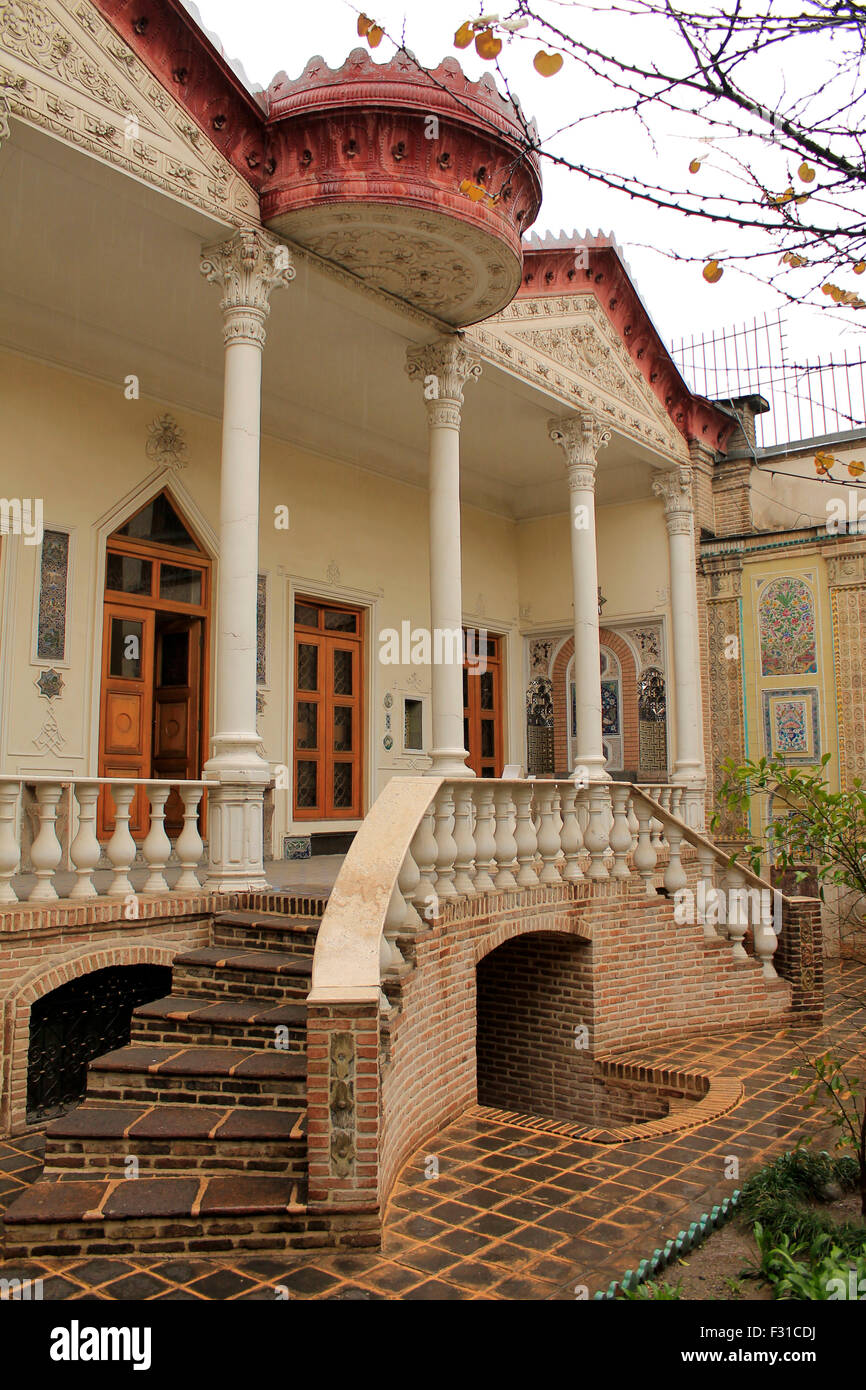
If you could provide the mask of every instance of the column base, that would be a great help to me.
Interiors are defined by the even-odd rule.
[[[240,735],[214,739],[214,755],[204,767],[204,777],[213,783],[208,790],[208,821],[209,867],[204,889],[211,892],[267,891],[270,887],[264,873],[263,856],[263,796],[270,779],[269,764],[257,753],[258,737]]]
[[[673,785],[682,787],[683,791],[680,814],[680,818],[693,830],[704,832],[706,827],[706,806],[705,802],[707,785],[705,775],[696,774],[677,768],[670,779]]]
[[[427,753],[431,760],[431,766],[424,775],[452,778],[475,778],[475,772],[466,765],[467,749],[432,749]]]
[[[570,774],[570,779],[580,786],[586,786],[593,783],[605,783],[613,780],[606,769],[604,758],[592,757],[582,757],[578,755],[575,760],[575,765]]]

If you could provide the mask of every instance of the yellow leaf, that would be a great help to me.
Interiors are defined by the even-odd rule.
[[[855,274],[859,275],[863,274],[866,269],[866,262],[861,261],[854,265],[853,270]]]
[[[454,45],[459,49],[464,49],[470,45],[474,36],[474,28],[471,22],[467,20],[456,32],[454,38]]]
[[[815,179],[816,173],[815,169],[811,167],[805,161],[798,167],[798,176],[803,183],[810,183]]]
[[[380,43],[384,35],[384,30],[381,26],[374,24],[368,31],[366,36],[368,43],[371,48],[376,48]]]
[[[769,196],[769,202],[775,206],[781,206],[792,200],[795,196],[793,188],[789,187],[782,194]]]
[[[794,198],[795,203],[799,205],[809,200],[810,194],[803,194]]]
[[[853,460],[848,465],[848,470],[850,475],[855,478],[861,477],[866,471],[866,465],[863,461],[857,460]]]
[[[362,13],[358,18],[357,25],[357,34],[362,37],[366,36],[369,31],[373,26],[373,22],[369,17]]]
[[[490,61],[495,60],[498,56],[502,49],[502,40],[496,37],[492,29],[487,27],[475,36],[476,51],[481,58]]]
[[[828,463],[826,455],[819,454],[815,456],[814,463],[816,472],[820,475],[825,475],[829,472],[832,465],[832,458]]]
[[[701,161],[695,158],[690,163],[688,167],[691,174],[695,174],[701,169]]]
[[[711,284],[715,284],[722,278],[723,270],[719,265],[717,261],[713,259],[708,262],[703,269],[702,273],[705,280]]]
[[[563,58],[561,54],[555,53],[548,53],[542,50],[537,53],[533,61],[533,65],[540,75],[547,77],[555,74],[563,67]]]

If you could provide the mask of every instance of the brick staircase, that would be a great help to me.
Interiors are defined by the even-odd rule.
[[[280,912],[232,911],[214,917],[211,946],[179,955],[174,962],[171,994],[134,1010],[130,1044],[91,1062],[85,1102],[49,1126],[43,1176],[12,1205],[5,1218],[6,1255],[207,1252],[372,1243],[369,1214],[314,1211],[307,1205],[306,1090],[306,1007],[316,935],[327,896],[282,899]]]

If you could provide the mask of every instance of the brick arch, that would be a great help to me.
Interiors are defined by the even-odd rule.
[[[593,1018],[592,948],[586,940],[571,932],[542,930],[531,933],[513,933],[476,964],[476,1090],[478,1105],[572,1121],[590,1121],[593,1116],[593,1058],[590,1050]],[[586,1028],[587,1045],[577,1050],[575,1040],[575,1028]]]
[[[473,953],[475,966],[500,946],[519,936],[540,933],[585,941],[591,940],[591,931],[586,924],[580,921],[571,922],[566,925],[558,924],[554,926],[543,919],[523,923],[519,919],[502,922],[493,930],[476,942]]]
[[[623,759],[625,769],[637,772],[640,766],[640,751],[638,709],[638,677],[636,661],[630,646],[620,635],[602,627],[599,631],[599,643],[613,651],[620,663],[621,675],[623,737]],[[571,770],[568,766],[568,706],[566,686],[566,672],[574,652],[574,638],[570,635],[562,645],[554,661],[552,674],[554,715],[554,752],[556,776],[563,778],[568,776]]]
[[[2,1110],[8,1111],[9,1132],[16,1133],[26,1127],[26,1097],[31,1008],[36,1001],[72,980],[111,966],[160,965],[171,966],[178,952],[179,946],[138,941],[96,949],[86,947],[47,966],[42,962],[12,989],[4,1001],[8,1028],[11,1035],[8,1053],[8,1076],[3,1087]],[[6,1123],[0,1123],[0,1132],[6,1132]]]

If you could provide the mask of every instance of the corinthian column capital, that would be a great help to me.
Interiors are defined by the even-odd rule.
[[[424,346],[407,350],[406,371],[412,381],[422,381],[430,424],[448,424],[459,428],[464,386],[467,381],[479,379],[481,372],[481,362],[457,337],[441,339]]]
[[[687,466],[680,465],[670,470],[654,472],[652,480],[652,490],[655,495],[661,498],[664,504],[666,522],[669,535],[689,533],[693,527],[694,504],[692,494],[692,478],[691,471]]]
[[[594,489],[598,451],[610,442],[611,432],[596,416],[588,412],[551,418],[548,423],[548,429],[551,440],[560,446],[565,454],[570,490]]]
[[[265,341],[265,323],[270,311],[270,294],[274,289],[288,284],[295,276],[288,247],[270,234],[257,228],[243,228],[234,233],[230,239],[203,248],[200,270],[207,280],[218,285],[224,293],[220,305],[224,318],[224,337],[226,345],[239,341],[252,342],[263,348]]]

